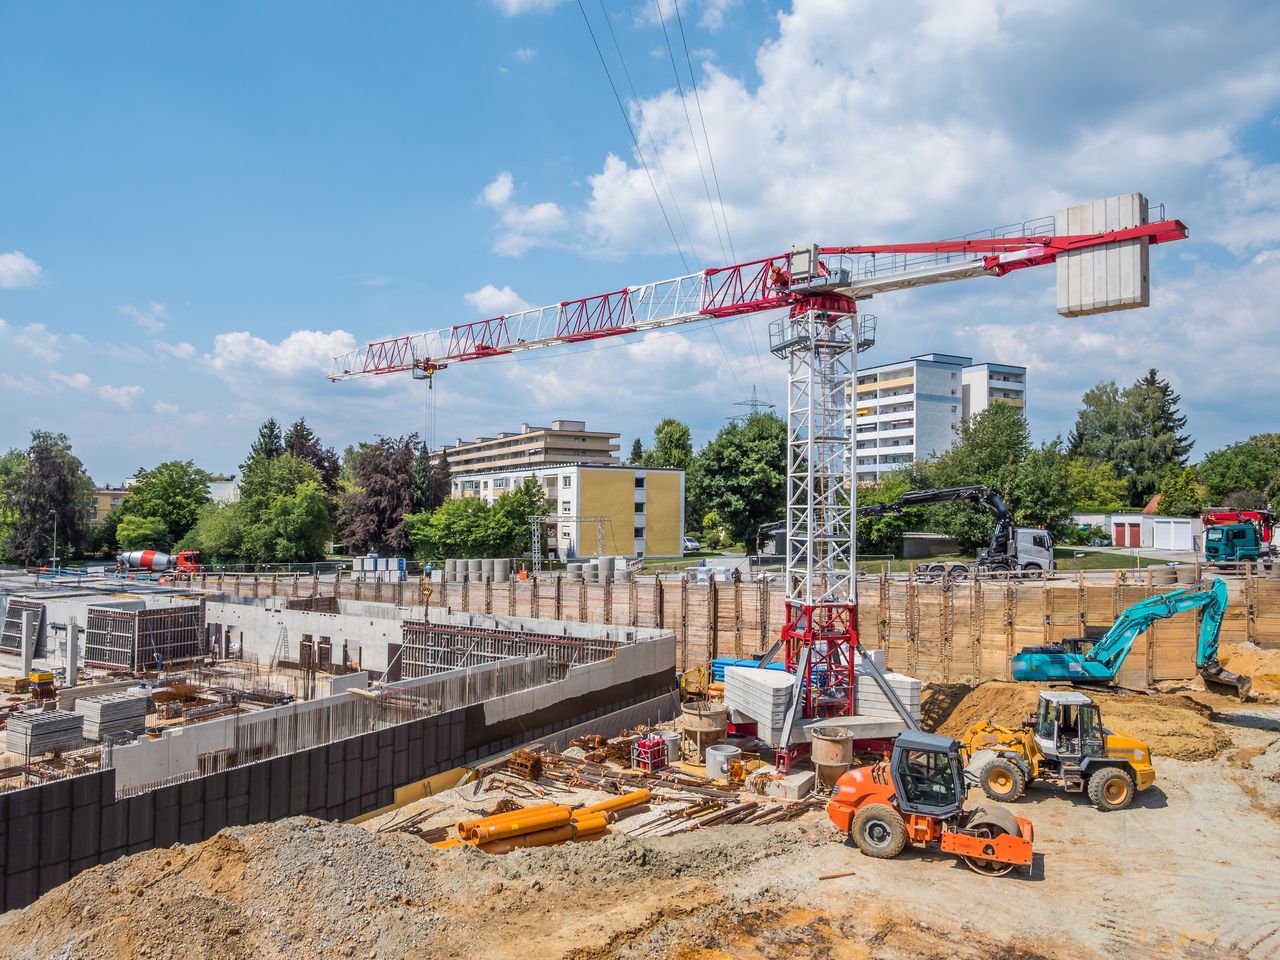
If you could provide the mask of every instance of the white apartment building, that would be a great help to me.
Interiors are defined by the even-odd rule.
[[[858,482],[878,482],[880,475],[904,468],[916,460],[933,457],[952,447],[961,420],[980,412],[996,401],[1025,409],[1026,367],[995,363],[974,363],[971,357],[932,353],[858,371],[855,438]]]

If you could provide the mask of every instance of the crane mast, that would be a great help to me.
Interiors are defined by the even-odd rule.
[[[855,711],[854,655],[858,642],[856,619],[856,510],[854,401],[858,354],[875,343],[876,318],[858,313],[857,303],[886,292],[983,276],[1000,276],[1029,267],[1059,262],[1059,312],[1063,312],[1064,265],[1081,254],[1140,253],[1144,264],[1148,245],[1186,238],[1188,228],[1178,220],[1149,221],[1146,199],[1134,194],[1097,202],[1098,216],[1090,220],[1091,205],[1072,209],[1069,223],[1088,222],[1095,230],[1056,234],[1062,214],[943,242],[826,247],[810,243],[783,254],[419,334],[376,341],[334,360],[331,381],[404,372],[428,380],[450,364],[767,311],[786,311],[770,323],[770,351],[787,362],[786,618],[779,644],[800,691],[802,717],[851,716]],[[1093,296],[1093,274],[1084,301],[1097,300],[1096,312],[1146,304]],[[1100,292],[1117,283],[1119,272],[1097,264]],[[1134,286],[1133,259],[1125,283]]]

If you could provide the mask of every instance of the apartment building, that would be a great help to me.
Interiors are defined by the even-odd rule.
[[[929,352],[906,360],[868,368],[858,371],[855,438],[858,482],[877,482],[882,475],[944,452],[954,443],[960,420],[981,412],[994,402],[1006,403],[1025,410],[1026,367],[989,362],[975,364],[970,357]]]
[[[88,523],[90,527],[99,527],[110,510],[122,503],[124,499],[130,495],[129,489],[125,486],[115,488],[108,486],[95,489],[93,497],[88,506]]]
[[[525,422],[520,432],[502,432],[496,437],[481,437],[467,442],[459,437],[456,444],[444,446],[441,451],[447,458],[452,477],[477,471],[565,463],[594,463],[616,465],[620,462],[614,454],[619,450],[618,439],[621,434],[587,430],[584,420],[553,420],[550,427],[532,426]]]
[[[550,512],[565,520],[546,525],[547,544],[562,559],[600,555],[600,536],[603,523],[604,555],[637,556],[681,556],[684,533],[685,471],[677,469],[649,469],[609,464],[577,463],[497,470],[451,475],[452,495],[478,497],[490,503],[534,476],[554,505]]]

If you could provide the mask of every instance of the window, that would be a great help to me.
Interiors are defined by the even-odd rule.
[[[957,378],[957,373],[955,372],[951,372],[950,376],[952,380],[958,379]]]
[[[561,539],[570,539],[571,534],[569,528],[564,528],[561,532]]]
[[[643,489],[645,486],[645,477],[642,475],[635,475],[634,486],[637,489]]]
[[[633,533],[633,537],[638,540],[644,538],[645,534],[645,527],[635,527]]]
[[[636,502],[634,505],[634,513],[639,514],[643,514],[645,511],[645,504],[642,502]]]
[[[485,490],[489,489],[489,482],[488,480],[484,480],[483,482],[482,480],[482,488]]]
[[[957,412],[957,406],[952,404],[951,409],[951,413],[954,413],[953,414]]]
[[[495,478],[493,481],[493,485],[494,489],[505,489],[509,487],[510,482],[510,478]]]
[[[904,750],[900,759],[898,769],[908,801],[912,803],[930,806],[946,806],[956,802],[955,777],[948,754],[921,750]]]
[[[564,501],[562,504],[562,514],[572,514],[572,504],[568,501]]]
[[[1047,533],[1037,533],[1033,535],[1032,542],[1034,547],[1050,550],[1050,539]]]
[[[570,488],[572,485],[572,475],[565,475],[561,477],[561,484],[562,488]]]

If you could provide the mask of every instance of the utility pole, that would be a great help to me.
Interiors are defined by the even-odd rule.
[[[53,517],[53,550],[51,560],[51,565],[55,572],[58,567],[57,544],[57,526],[58,518],[56,509],[50,509],[49,512]]]

